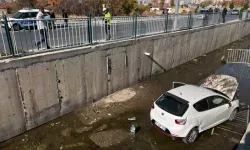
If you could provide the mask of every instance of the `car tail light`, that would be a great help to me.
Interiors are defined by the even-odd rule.
[[[176,119],[175,122],[176,124],[181,125],[185,125],[185,124],[187,120],[188,119]]]
[[[154,102],[151,107],[151,109],[154,109]]]

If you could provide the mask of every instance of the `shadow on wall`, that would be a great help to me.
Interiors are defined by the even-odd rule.
[[[250,132],[248,132],[245,138],[244,143],[239,143],[239,144],[235,146],[234,150],[250,150]]]
[[[150,56],[146,55],[149,59],[163,70],[164,70],[164,72],[168,71],[156,61]]]

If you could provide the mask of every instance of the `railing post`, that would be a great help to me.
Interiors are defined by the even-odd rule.
[[[89,12],[88,17],[88,39],[90,44],[93,44],[92,33],[92,22],[91,18],[92,20],[91,15]]]
[[[135,11],[133,18],[133,24],[134,36],[136,39],[137,35],[137,13]]]
[[[4,25],[7,38],[9,48],[11,56],[15,57],[13,56],[15,56],[13,44],[13,41],[12,41],[9,29],[8,22],[6,15],[3,15]]]
[[[167,34],[168,30],[168,16],[169,18],[168,12],[165,16],[165,31]]]
[[[192,16],[191,11],[188,16],[188,29],[191,29],[192,27]]]

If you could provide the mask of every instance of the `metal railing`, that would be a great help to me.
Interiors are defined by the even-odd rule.
[[[228,51],[227,62],[230,63],[237,63],[250,64],[250,50],[246,49],[229,49]]]
[[[20,20],[9,20],[4,16],[1,24],[3,28],[0,32],[0,58],[17,56],[22,54],[29,54],[47,51],[81,46],[100,43],[125,39],[129,39],[144,36],[180,30],[184,30],[204,26],[217,24],[221,22],[221,14],[219,13],[211,14],[195,14],[173,15],[149,16],[141,16],[133,15],[135,16],[112,17],[110,25],[106,23],[104,17],[93,17],[89,16],[85,18],[58,19],[48,20],[36,20],[32,19]],[[37,22],[41,21],[47,25],[43,32],[37,28]]]

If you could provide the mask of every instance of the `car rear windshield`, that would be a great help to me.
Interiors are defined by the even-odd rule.
[[[164,94],[165,95],[163,95],[156,101],[156,105],[165,111],[172,114],[180,117],[183,116],[187,109],[188,108],[188,104],[186,104],[182,102],[180,101],[182,100],[177,100],[179,99],[172,96]]]
[[[23,13],[19,12],[17,12],[11,17],[16,19],[20,18]]]

